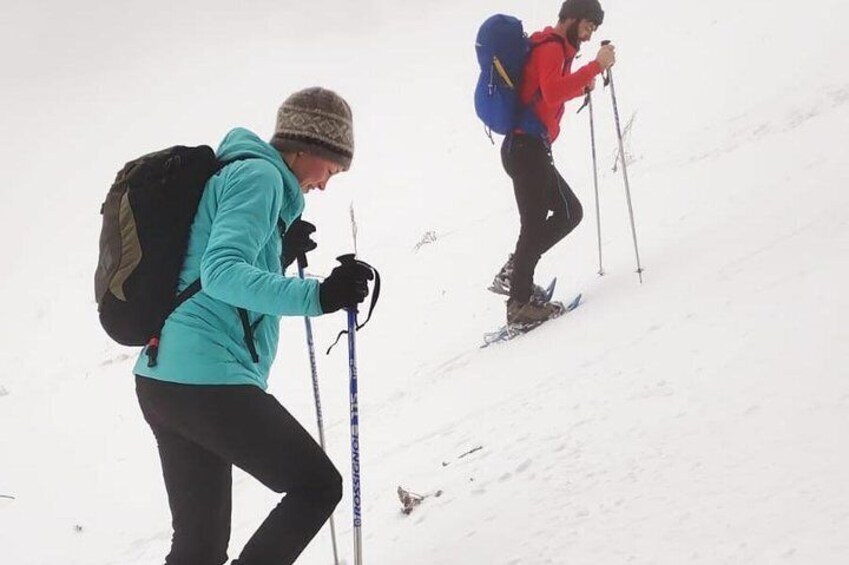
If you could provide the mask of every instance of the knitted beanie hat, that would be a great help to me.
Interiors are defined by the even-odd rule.
[[[598,0],[566,0],[562,5],[559,14],[560,20],[571,19],[582,19],[589,20],[595,23],[599,26],[602,25],[604,18],[604,13]]]
[[[271,142],[280,152],[296,152],[301,151],[324,158],[339,164],[347,170],[350,166],[354,148],[352,113],[350,107],[344,99],[334,92],[320,87],[312,87],[294,93],[285,100],[278,111],[275,132]]]

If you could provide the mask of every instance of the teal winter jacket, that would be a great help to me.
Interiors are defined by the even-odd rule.
[[[202,385],[226,385],[249,384],[265,389],[270,368],[276,354],[281,316],[316,316],[321,314],[318,281],[283,277],[281,266],[282,243],[278,219],[287,227],[303,212],[304,200],[297,179],[274,148],[246,129],[237,128],[227,134],[217,152],[218,158],[227,164],[207,182],[190,234],[186,257],[180,276],[178,290],[182,290],[200,278],[203,289],[180,306],[169,316],[161,333],[157,366],[148,368],[148,359],[143,350],[135,366],[135,374],[169,382]],[[245,336],[237,307],[248,311],[259,361],[255,363],[245,343]]]

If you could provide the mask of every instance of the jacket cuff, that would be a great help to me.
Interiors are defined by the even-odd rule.
[[[594,60],[587,65],[593,69],[593,77],[603,73],[603,70],[599,62],[595,60]]]

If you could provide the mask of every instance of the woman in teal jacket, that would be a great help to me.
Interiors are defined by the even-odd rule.
[[[319,446],[274,397],[266,393],[268,373],[277,350],[280,316],[315,316],[358,305],[366,298],[371,271],[355,264],[337,266],[323,282],[284,277],[283,255],[292,258],[315,247],[299,218],[304,208],[303,194],[315,188],[324,189],[330,177],[349,168],[353,154],[352,114],[347,103],[337,94],[317,87],[295,93],[281,105],[272,142],[265,142],[248,130],[237,128],[228,133],[216,153],[225,166],[208,181],[193,224],[178,288],[180,292],[199,279],[202,288],[171,314],[163,327],[156,365],[151,367],[144,351],[135,365],[137,393],[141,409],[157,440],[174,529],[167,565],[224,565],[230,533],[232,465],[236,465],[285,497],[251,538],[236,562],[240,565],[292,564],[330,515],[342,496],[342,478]]]

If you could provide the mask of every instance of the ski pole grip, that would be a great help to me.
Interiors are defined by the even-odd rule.
[[[345,308],[349,315],[349,325],[348,332],[356,331],[357,324],[356,321],[356,316],[358,312],[358,308],[354,305],[353,307]],[[337,261],[344,265],[352,264],[356,263],[356,255],[353,253],[348,253],[337,257]]]
[[[611,71],[609,67],[603,74],[604,86],[606,87],[610,84],[611,80]],[[611,44],[611,40],[601,40],[601,46],[605,46]]]

